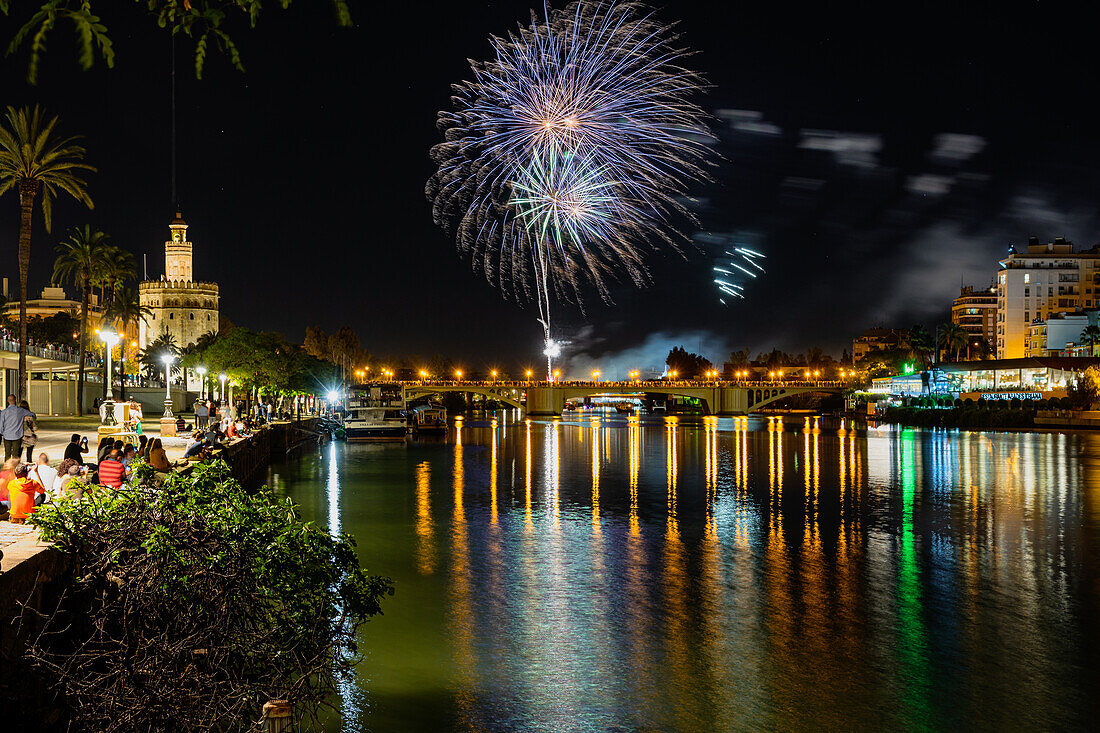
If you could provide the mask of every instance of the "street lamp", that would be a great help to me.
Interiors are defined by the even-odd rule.
[[[599,370],[595,370],[592,372],[592,376],[594,380],[594,381],[598,383],[601,372]]]
[[[165,365],[166,385],[166,394],[164,402],[165,410],[162,419],[170,419],[174,417],[171,409],[172,401],[170,391],[170,371],[174,358],[172,354],[167,353],[162,356],[162,361]]]
[[[111,354],[113,346],[119,342],[120,338],[117,334],[111,331],[100,331],[98,334],[100,340],[104,342],[106,349],[106,376],[105,381],[106,385],[105,406],[105,412],[102,424],[106,426],[115,426],[114,409],[112,383]]]
[[[553,379],[552,381],[559,381],[560,375],[561,374],[560,369],[557,369],[553,371],[552,375]]]
[[[200,399],[205,399],[205,375],[207,371],[205,367],[200,365],[195,368],[195,372],[199,375],[201,386],[200,395]]]
[[[495,381],[496,378],[498,373],[496,369],[494,369],[490,372],[492,380]]]
[[[429,375],[428,374],[425,370],[419,370],[419,375],[422,381],[427,379]]]
[[[456,381],[460,381],[462,379],[463,373],[461,370],[456,369],[455,372]]]
[[[529,380],[532,378],[533,374],[533,370],[528,368],[525,372],[525,377]]]
[[[221,388],[219,394],[221,400],[224,405],[225,401],[225,386],[227,375],[223,372],[219,374],[219,379],[221,384]]]

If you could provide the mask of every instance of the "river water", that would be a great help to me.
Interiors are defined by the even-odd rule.
[[[629,418],[607,415],[525,421],[502,413],[496,418],[460,420],[447,436],[390,444],[334,444],[269,470],[268,484],[298,500],[307,519],[355,536],[364,566],[395,579],[397,594],[385,602],[385,615],[364,626],[364,660],[341,691],[339,731],[720,731],[798,729],[1064,729],[1096,726],[1100,700],[1100,435],[865,429],[823,419]]]

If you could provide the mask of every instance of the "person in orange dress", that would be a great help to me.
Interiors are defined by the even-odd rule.
[[[37,494],[45,495],[45,488],[38,482],[28,477],[31,468],[29,464],[20,464],[14,470],[14,478],[7,484],[11,503],[10,521],[21,521],[34,512]]]

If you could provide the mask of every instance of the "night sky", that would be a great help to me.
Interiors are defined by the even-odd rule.
[[[941,322],[962,281],[986,286],[1009,242],[1064,235],[1083,247],[1097,242],[1097,143],[1092,42],[1084,18],[1038,2],[1010,11],[1000,4],[862,4],[802,11],[787,3],[684,3],[660,6],[660,17],[679,21],[684,43],[699,51],[690,62],[714,84],[702,105],[714,113],[721,156],[713,185],[700,188],[701,247],[650,260],[654,283],[648,290],[617,289],[613,306],[590,298],[586,311],[557,309],[574,370],[657,366],[670,346],[681,344],[721,362],[734,348],[840,351],[867,326]],[[195,277],[220,283],[222,313],[238,324],[300,340],[307,325],[355,327],[367,349],[379,356],[444,354],[468,365],[518,368],[537,361],[541,335],[532,313],[504,300],[457,255],[452,242],[433,224],[424,192],[437,110],[448,105],[449,85],[469,75],[466,59],[486,57],[489,33],[502,33],[526,18],[532,2],[352,4],[356,28],[338,29],[327,1],[297,0],[289,11],[266,11],[257,29],[231,28],[248,70],[241,75],[220,54],[209,55],[204,80],[195,80],[187,39],[177,41],[178,194],[195,248]],[[54,245],[67,227],[91,221],[160,276],[171,211],[170,148],[170,39],[132,4],[98,1],[119,55],[114,69],[78,70],[70,28],[54,29],[38,87],[25,84],[25,51],[0,64],[0,104],[41,103],[62,118],[63,132],[84,134],[90,162],[100,169],[91,179],[93,213],[62,200],[50,236],[36,219],[30,290],[35,297],[49,275]],[[766,253],[768,273],[747,287],[747,299],[722,307],[711,284],[711,239],[728,235]],[[0,272],[16,291],[17,198],[0,198]],[[6,47],[17,23],[0,20],[0,39]],[[35,2],[16,2],[19,21]]]

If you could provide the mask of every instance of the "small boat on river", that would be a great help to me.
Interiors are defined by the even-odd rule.
[[[405,409],[406,405],[404,386],[400,384],[388,383],[370,383],[351,386],[347,402],[347,416],[344,422],[344,430],[347,441],[392,440],[404,440],[408,431]]]

